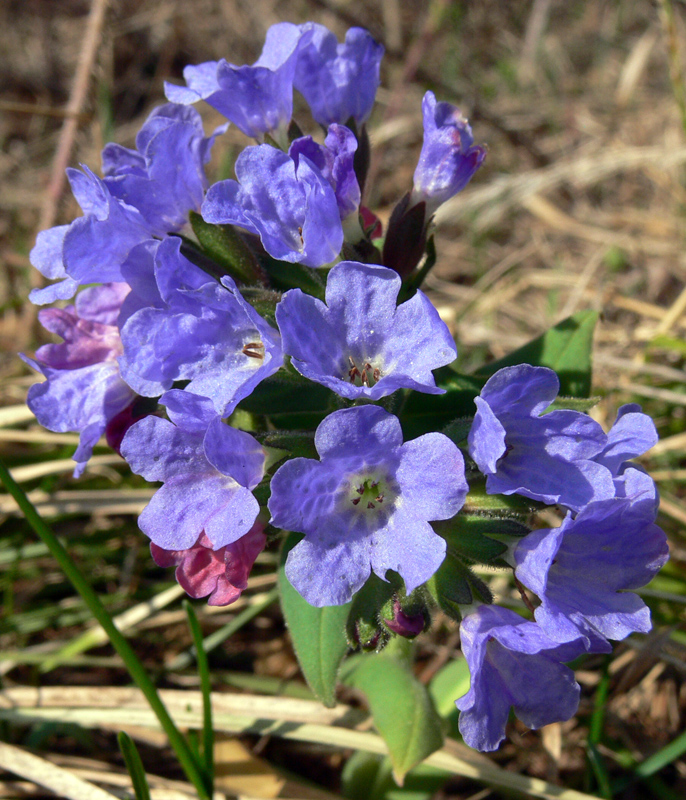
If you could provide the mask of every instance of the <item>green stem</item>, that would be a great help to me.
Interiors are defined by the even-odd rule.
[[[82,575],[61,543],[40,516],[23,491],[14,480],[5,465],[0,460],[0,479],[15,500],[32,528],[49,549],[63,571],[108,636],[111,643],[123,661],[133,680],[144,695],[166,734],[188,779],[195,786],[200,800],[210,800],[202,770],[158,695],[155,687],[130,645],[117,628],[98,596]]]

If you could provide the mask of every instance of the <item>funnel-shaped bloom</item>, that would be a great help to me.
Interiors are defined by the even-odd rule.
[[[609,652],[611,648],[606,639],[623,639],[634,631],[646,633],[651,628],[650,611],[638,595],[630,591],[646,585],[669,558],[666,535],[653,521],[653,485],[649,476],[636,471],[643,479],[646,502],[642,502],[638,492],[631,498],[618,498],[590,503],[574,517],[569,513],[559,528],[535,530],[520,541],[515,551],[517,578],[539,596],[542,602],[535,612],[535,618],[549,637],[563,643],[583,636],[588,649]]]
[[[269,145],[261,145],[246,148],[238,157],[235,168],[238,181],[230,179],[216,183],[209,190],[202,208],[202,216],[208,222],[218,224],[234,224],[259,236],[266,251],[276,259],[317,267],[330,263],[338,256],[343,243],[343,232],[336,195],[329,182],[307,156],[299,155],[296,159]]]
[[[424,141],[415,173],[411,205],[426,201],[426,219],[433,215],[438,207],[464,188],[481,165],[486,155],[486,148],[474,144],[471,128],[459,109],[447,102],[437,102],[434,94],[429,91],[425,94],[422,104],[424,131]]]
[[[216,413],[210,400],[179,390],[173,390],[162,396],[161,403],[166,406],[171,421],[152,416],[147,417],[131,427],[122,441],[121,452],[133,471],[149,481],[163,481],[164,485],[158,490],[139,518],[139,526],[155,545],[165,550],[184,551],[193,548],[203,531],[215,551],[229,545],[250,532],[259,511],[259,505],[252,493],[264,474],[265,454],[258,442],[248,434],[224,424]]]
[[[325,127],[333,123],[347,123],[352,117],[358,125],[364,123],[371,112],[379,82],[379,66],[384,53],[384,47],[376,42],[366,30],[355,27],[348,30],[344,43],[338,43],[336,36],[321,24],[310,24],[313,35],[301,44],[298,54],[294,86],[305,98],[316,121]]]
[[[615,493],[612,475],[609,469],[593,460],[605,447],[607,438],[600,425],[584,414],[569,410],[560,410],[544,413],[559,393],[559,380],[553,370],[524,364],[498,370],[486,383],[479,397],[475,398],[477,411],[469,437],[469,452],[479,468],[487,477],[487,492],[491,494],[519,494],[551,504],[559,503],[577,511],[591,501],[613,497]]]
[[[123,352],[118,329],[115,324],[119,308],[129,289],[125,284],[108,284],[83,290],[76,299],[76,304],[62,309],[41,309],[38,319],[45,328],[63,339],[63,343],[43,345],[36,353],[35,360],[24,357],[25,362],[45,376],[46,380],[31,387],[26,402],[42,426],[56,432],[77,431],[81,434],[79,445],[73,457],[77,464],[73,475],[80,476],[92,454],[93,447],[105,431],[108,423],[134,400],[136,394],[122,379],[116,358]]]
[[[286,574],[293,586],[314,607],[345,604],[373,572],[384,580],[388,569],[398,572],[404,580],[408,594],[431,577],[445,557],[446,542],[432,530],[428,520],[449,519],[462,507],[468,488],[464,476],[464,464],[460,451],[445,435],[432,432],[404,444],[399,420],[379,407],[369,405],[333,412],[318,427],[314,441],[321,460],[298,458],[287,461],[272,477],[269,505],[274,526],[305,533],[305,538],[287,555]]]
[[[112,195],[124,203],[137,209],[145,219],[156,237],[180,230],[188,220],[189,210],[199,212],[208,183],[204,173],[204,166],[209,160],[212,146],[217,135],[224,132],[227,126],[220,126],[211,137],[205,137],[200,115],[194,109],[171,103],[157,108],[151,113],[136,137],[137,151],[112,143],[105,146],[102,155],[104,182]]]
[[[436,385],[431,370],[450,363],[456,356],[456,349],[448,329],[427,297],[420,290],[409,300],[397,307],[396,302],[402,281],[395,271],[379,266],[345,261],[332,268],[327,279],[326,304],[298,289],[288,290],[277,307],[276,318],[283,338],[284,352],[292,356],[293,366],[304,376],[324,385],[347,399],[366,398],[376,401],[400,388],[409,388],[432,394],[443,393]]]
[[[140,393],[152,396],[170,388],[175,380],[189,380],[188,391],[212,399],[218,414],[228,416],[240,400],[248,396],[259,382],[275,372],[282,364],[280,337],[241,296],[231,278],[225,277],[217,284],[180,254],[180,239],[170,238],[160,243],[155,256],[155,275],[163,307],[145,307],[133,313],[121,328],[126,362],[126,377]],[[135,382],[135,375],[142,379],[142,386]]]
[[[577,710],[580,690],[572,671],[561,662],[572,660],[583,652],[583,647],[579,642],[562,645],[552,639],[535,623],[527,621],[512,611],[492,605],[482,605],[463,619],[460,627],[461,648],[469,666],[471,681],[469,692],[455,702],[460,712],[459,728],[466,744],[480,751],[494,751],[503,739],[510,708],[523,723],[533,729],[558,721],[568,720]]]
[[[166,97],[174,103],[191,104],[203,99],[247,135],[260,140],[266,132],[281,138],[279,132],[284,132],[288,126],[292,113],[293,82],[299,49],[303,42],[309,40],[311,34],[310,25],[299,26],[285,22],[271,26],[268,30],[264,47],[258,60],[251,66],[236,66],[224,60],[207,62],[196,66],[187,66],[183,72],[187,87],[165,84]]]

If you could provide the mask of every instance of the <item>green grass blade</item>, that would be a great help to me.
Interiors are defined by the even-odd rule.
[[[183,604],[187,614],[190,629],[194,644],[203,702],[202,748],[208,793],[212,796],[214,785],[214,735],[212,719],[211,686],[208,659],[203,643],[202,632],[193,606],[186,600]]]
[[[160,699],[154,685],[128,642],[115,626],[113,621],[99,597],[82,575],[61,543],[40,516],[21,488],[12,477],[4,463],[0,462],[0,479],[35,532],[46,545],[64,573],[107,634],[111,643],[122,659],[133,680],[142,691],[168,737],[170,743],[185,773],[198,792],[200,800],[211,800],[206,790],[201,769],[184,738],[176,727],[165,706]]]
[[[121,730],[117,737],[120,750],[124,759],[127,770],[131,778],[134,793],[136,800],[151,800],[147,777],[139,754],[134,742],[128,734]]]

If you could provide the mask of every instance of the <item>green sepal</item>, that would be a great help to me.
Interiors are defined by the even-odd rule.
[[[530,364],[536,366],[543,366],[553,369],[560,378],[560,394],[586,398],[590,396],[592,366],[591,362],[594,330],[598,317],[598,312],[586,310],[577,313],[559,323],[537,338],[505,357],[482,367],[474,377],[488,377],[504,367],[521,364]]]
[[[453,554],[470,563],[477,563],[503,566],[501,557],[507,550],[509,545],[507,541],[503,542],[500,537],[507,539],[511,537],[520,538],[530,533],[530,528],[516,520],[480,515],[471,516],[461,513],[449,520],[434,522],[432,528],[446,540],[449,549]]]
[[[263,446],[277,449],[287,451],[291,457],[303,457],[313,459],[318,459],[318,454],[314,445],[314,431],[284,431],[279,430],[252,434]]]
[[[286,291],[293,288],[297,288],[321,300],[325,299],[326,280],[329,270],[322,268],[311,268],[298,263],[285,262],[270,258],[263,258],[261,262],[262,267],[269,277],[272,287],[281,291]]]
[[[549,507],[546,504],[517,494],[508,495],[487,493],[485,481],[479,480],[470,484],[469,491],[462,512],[468,514],[473,513],[477,514],[481,513],[491,515],[526,516]]]
[[[370,141],[366,126],[364,122],[358,130],[356,120],[351,117],[346,123],[346,127],[353,131],[358,145],[353,158],[353,167],[360,189],[361,195],[364,195],[365,184],[371,160],[371,150]]]
[[[328,707],[333,707],[336,701],[335,692],[337,678],[341,663],[348,649],[345,627],[351,604],[318,608],[310,605],[292,586],[285,575],[285,565],[288,554],[302,538],[299,533],[287,533],[281,552],[277,578],[284,619],[289,629],[296,656],[308,685],[320,701]]]
[[[241,294],[246,301],[268,322],[273,326],[276,326],[276,320],[275,313],[276,307],[281,298],[281,293],[258,286],[241,287]]]
[[[572,410],[582,412],[587,412],[598,404],[601,400],[601,396],[594,396],[586,398],[558,396],[548,408],[545,413],[555,410]]]
[[[457,445],[466,443],[469,432],[473,423],[473,417],[463,417],[454,420],[446,425],[441,432]]]
[[[393,585],[372,573],[370,577],[353,598],[346,626],[347,636],[351,647],[360,648],[364,651],[382,650],[388,640],[389,634],[381,622],[381,610],[392,598],[395,592]]]
[[[429,592],[441,610],[454,620],[460,622],[462,618],[460,606],[470,605],[477,601],[491,603],[493,599],[492,594],[486,584],[472,572],[470,568],[449,551],[442,564],[426,585]]]
[[[243,284],[252,284],[261,282],[262,277],[257,259],[237,229],[230,225],[216,225],[206,222],[197,212],[191,211],[189,217],[194,232],[205,253],[225,270],[233,278]]]
[[[433,234],[427,240],[425,246],[425,257],[419,268],[408,277],[399,295],[399,302],[411,298],[422,285],[424,281],[437,262],[437,254]]]

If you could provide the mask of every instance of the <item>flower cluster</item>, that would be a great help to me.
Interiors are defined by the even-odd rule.
[[[500,369],[483,385],[469,434],[432,430],[430,400],[451,414],[450,384],[457,350],[449,330],[419,284],[432,265],[432,219],[436,208],[467,185],[486,157],[460,110],[427,92],[423,101],[424,139],[412,186],[399,201],[385,229],[362,203],[369,143],[365,128],[375,100],[383,48],[361,29],[350,29],[342,44],[322,25],[281,23],[270,28],[263,51],[252,67],[216,60],[184,69],[185,86],[165,85],[168,103],[152,112],[136,137],[135,150],[109,143],[102,152],[102,179],[86,168],[68,172],[83,217],[40,233],[30,261],[52,283],[30,295],[39,305],[75,298],[73,306],[40,310],[40,323],[65,341],[43,346],[27,362],[46,379],[29,390],[28,404],[41,423],[51,430],[80,432],[75,474],[80,476],[103,434],[136,474],[162,484],[138,519],[158,566],[175,566],[178,581],[190,595],[221,606],[239,598],[257,555],[283,530],[303,534],[285,559],[285,576],[309,605],[346,605],[373,581],[387,582],[392,597],[366,616],[380,625],[369,641],[420,634],[432,604],[445,609],[450,595],[472,677],[471,690],[458,700],[464,741],[480,749],[494,749],[502,738],[510,706],[532,728],[572,716],[580,690],[565,662],[651,626],[648,610],[633,590],[647,583],[668,557],[665,536],[655,524],[658,498],[652,479],[631,463],[657,440],[653,423],[635,405],[624,406],[609,434],[580,410],[550,409],[560,391],[557,375],[546,367],[522,365]],[[451,574],[461,550],[449,536],[471,489],[484,483],[486,494],[513,495],[565,509],[561,526],[511,537],[497,556],[540,601],[530,620],[494,605],[468,588],[469,557]],[[212,148],[230,123],[252,139],[235,161],[235,177],[210,184],[204,173]],[[324,135],[305,135],[292,118],[294,89],[301,94]],[[206,137],[194,104],[203,99],[229,121]]]

